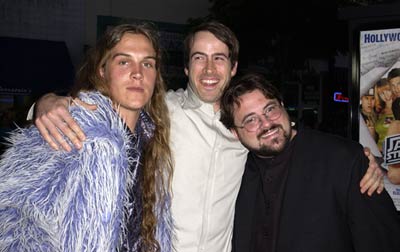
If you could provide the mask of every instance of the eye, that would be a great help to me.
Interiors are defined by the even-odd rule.
[[[276,111],[277,105],[271,105],[267,107],[264,112],[266,114],[268,114],[274,111],[275,109]]]
[[[127,65],[129,62],[126,60],[119,60],[118,63],[118,65]]]
[[[243,125],[253,125],[258,123],[258,117],[256,116],[253,116],[246,118],[243,123]]]
[[[218,55],[214,57],[214,60],[219,61],[225,61],[226,59],[226,57],[222,55]]]
[[[197,61],[202,61],[206,58],[205,57],[204,55],[196,54],[198,55],[194,55],[192,58],[192,60]]]
[[[153,68],[154,67],[154,63],[150,62],[144,62],[143,65],[145,68]]]

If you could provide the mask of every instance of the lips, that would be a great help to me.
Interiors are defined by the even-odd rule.
[[[212,78],[202,78],[201,77],[200,82],[206,89],[209,88],[213,88],[219,83],[219,79],[214,77]]]
[[[138,92],[142,92],[145,90],[143,88],[139,87],[128,87],[127,90],[129,91]]]
[[[280,127],[278,126],[274,126],[264,130],[258,135],[259,140],[260,139],[266,139],[272,137],[274,135],[278,134]]]

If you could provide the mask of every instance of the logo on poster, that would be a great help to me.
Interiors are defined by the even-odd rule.
[[[396,135],[389,136],[385,138],[384,147],[384,158],[385,164],[393,164],[400,163],[400,134]]]
[[[372,34],[368,33],[364,35],[364,43],[374,43],[385,42],[400,41],[400,33],[390,33],[376,34]]]

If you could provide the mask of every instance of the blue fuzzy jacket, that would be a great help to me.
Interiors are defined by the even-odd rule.
[[[18,129],[9,136],[11,147],[3,154],[0,164],[0,251],[22,251],[26,252],[51,251],[66,251],[70,252],[87,251],[111,252],[119,250],[126,239],[127,225],[125,210],[132,209],[131,204],[139,204],[140,200],[129,198],[129,188],[138,188],[141,151],[142,145],[152,137],[154,126],[151,120],[145,112],[141,112],[134,135],[129,134],[122,120],[114,110],[110,100],[97,92],[80,93],[80,97],[83,101],[99,105],[97,111],[89,111],[79,106],[71,106],[71,114],[81,126],[87,137],[81,150],[74,150],[70,153],[52,150],[42,138],[35,127]],[[157,238],[163,252],[171,251],[171,219],[169,211],[169,198],[164,205],[165,211],[157,211],[158,217]],[[136,251],[140,243],[140,237],[131,243],[132,247],[129,251]],[[140,220],[137,226],[140,230]]]

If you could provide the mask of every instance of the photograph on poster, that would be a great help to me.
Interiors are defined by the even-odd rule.
[[[359,139],[361,144],[370,148],[374,155],[383,159],[382,166],[387,170],[400,172],[400,130],[400,28],[398,29],[388,29],[361,31],[360,36],[359,66],[360,72],[360,89],[359,112]],[[391,183],[386,177],[385,182],[386,189],[392,197],[398,210],[400,210],[400,183]]]

